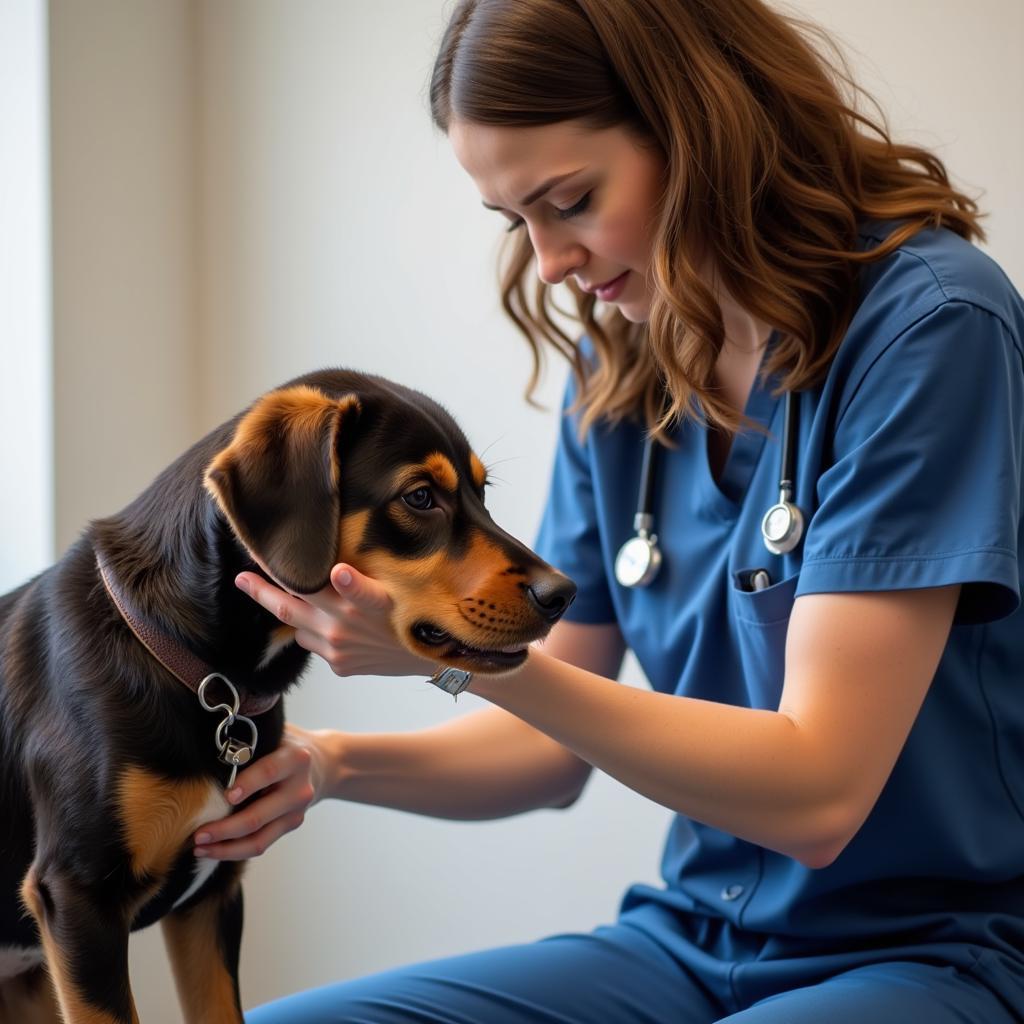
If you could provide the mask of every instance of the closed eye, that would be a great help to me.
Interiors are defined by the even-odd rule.
[[[587,192],[572,206],[564,209],[557,207],[554,208],[555,214],[559,220],[569,220],[582,214],[588,209],[592,196],[592,192]],[[511,232],[523,226],[525,222],[523,218],[517,218],[510,222],[506,230]]]
[[[592,192],[587,192],[572,206],[566,209],[556,208],[556,212],[559,219],[564,220],[571,219],[585,212],[590,203]]]

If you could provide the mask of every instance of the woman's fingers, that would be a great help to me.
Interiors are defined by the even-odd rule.
[[[314,611],[324,612],[330,619],[336,619],[347,610],[357,610],[376,619],[385,620],[391,611],[392,601],[384,587],[377,581],[360,573],[344,563],[339,563],[331,572],[331,584],[317,592],[296,597],[252,572],[244,572],[236,575],[235,584],[283,623],[300,628],[315,629],[319,623]]]
[[[251,572],[239,573],[235,584],[284,623],[296,629],[295,640],[300,646],[322,658],[337,676],[362,674],[392,676],[396,675],[431,674],[436,667],[396,635],[392,622],[393,602],[384,586],[344,562],[332,568],[330,585],[315,593],[295,597]]]
[[[238,804],[260,791],[297,775],[308,779],[312,754],[307,748],[285,740],[275,751],[239,773],[234,787],[227,795],[230,803]]]
[[[344,563],[333,566],[330,577],[330,584],[319,591],[301,596],[305,602],[336,619],[340,611],[356,611],[375,620],[386,621],[392,609],[392,600],[382,584]]]
[[[338,594],[369,610],[373,609],[383,612],[388,611],[392,603],[390,597],[384,587],[377,581],[360,573],[351,566],[341,563],[333,567],[331,574],[331,584]]]
[[[212,825],[204,826],[196,840],[200,847],[219,842],[251,836],[278,818],[297,813],[304,814],[313,798],[312,787],[306,782],[279,787],[242,810]],[[210,837],[208,842],[198,842],[204,833]]]
[[[297,828],[304,821],[304,811],[293,811],[273,818],[269,823],[242,837],[198,846],[194,851],[196,858],[208,858],[234,861],[251,859],[261,855],[278,839]]]
[[[238,774],[237,784],[227,796],[231,804],[238,804],[253,796],[257,797],[252,803],[228,817],[200,826],[195,837],[195,856],[232,860],[247,859],[261,854],[275,841],[301,824],[309,807],[324,795],[324,788],[329,778],[337,734],[326,730],[312,731],[287,723],[281,745],[273,752]]]
[[[267,819],[270,812],[279,806],[282,795],[296,789],[299,803],[308,796],[305,807],[315,798],[310,779],[311,750],[287,741],[275,751],[239,773],[235,785],[226,795],[230,804],[237,805],[261,791],[268,790],[268,795],[236,815],[203,825],[199,830],[196,839],[200,843],[235,837],[262,825],[263,821],[255,822],[256,817]],[[280,785],[290,781],[296,784],[291,786]]]
[[[229,859],[241,859],[258,855],[266,850],[270,843],[302,823],[305,813],[315,799],[315,790],[310,782],[296,776],[287,783],[281,784],[249,806],[222,820],[203,826],[196,837],[195,855]]]
[[[311,606],[303,599],[290,594],[252,572],[244,572],[235,577],[235,585],[262,606],[284,624],[299,627],[309,625],[312,614]]]

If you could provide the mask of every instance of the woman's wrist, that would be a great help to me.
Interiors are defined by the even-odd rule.
[[[527,658],[513,670],[496,675],[478,673],[474,675],[467,688],[468,692],[487,700],[500,704],[500,696],[503,691],[530,677],[537,666],[537,661],[546,657],[532,646],[527,649]]]
[[[388,788],[409,773],[410,748],[416,744],[417,733],[354,733],[332,732],[325,742],[329,753],[330,770],[325,795],[335,799],[361,803],[388,803],[378,798],[383,788]]]
[[[318,795],[319,800],[332,799],[344,799],[344,786],[347,772],[344,761],[347,754],[350,736],[336,730],[316,730],[315,736],[320,756],[322,777],[321,791]]]

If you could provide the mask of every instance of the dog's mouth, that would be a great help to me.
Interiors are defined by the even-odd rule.
[[[421,622],[412,627],[412,634],[419,642],[436,649],[439,658],[448,661],[456,659],[470,663],[479,670],[501,670],[516,667],[526,659],[528,644],[521,642],[494,649],[479,648],[466,644],[447,631],[431,623]]]

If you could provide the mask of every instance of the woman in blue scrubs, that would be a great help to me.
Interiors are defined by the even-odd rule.
[[[431,81],[433,113],[486,204],[507,220],[513,241],[505,299],[535,349],[552,342],[573,361],[551,489],[536,549],[579,584],[579,597],[545,643],[512,676],[468,682],[490,707],[423,734],[361,737],[291,729],[286,746],[240,775],[238,800],[263,792],[251,812],[203,828],[202,856],[251,857],[292,827],[312,800],[330,796],[448,817],[478,818],[573,802],[593,766],[678,813],[663,850],[663,886],[630,888],[615,923],[589,932],[417,965],[287,998],[249,1013],[251,1024],[348,1021],[603,1024],[654,1022],[1007,1024],[1024,1018],[1024,628],[1020,599],[1024,544],[1024,302],[996,265],[971,243],[981,237],[974,201],[954,190],[933,154],[896,143],[849,108],[824,60],[786,19],[757,0],[462,0],[454,10]],[[303,602],[248,574],[240,579],[257,602],[281,612],[339,674],[433,672],[391,639],[386,591],[348,566],[335,567],[332,590]],[[631,536],[646,435],[661,442],[650,507],[665,562],[647,587],[626,587],[615,578],[616,553]],[[760,528],[765,511],[779,501],[786,394],[792,395],[796,458],[792,492],[806,525],[792,550],[768,551]],[[574,294],[585,340],[570,345],[547,320],[543,298],[561,282]],[[633,649],[652,685],[651,693],[615,684],[624,648]]]

